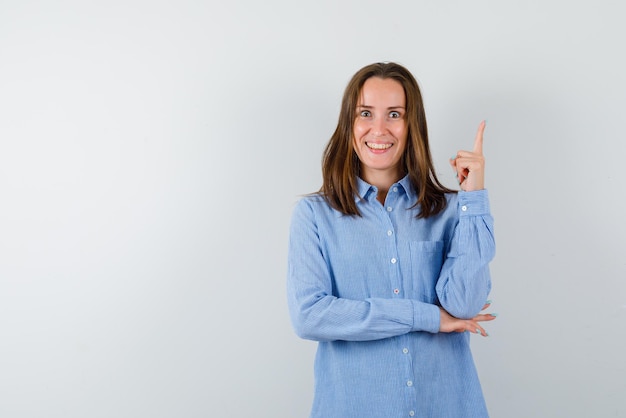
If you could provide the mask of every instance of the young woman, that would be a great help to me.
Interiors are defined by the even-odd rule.
[[[315,365],[315,393],[311,418],[385,417],[471,418],[488,416],[469,346],[470,333],[488,336],[480,323],[494,319],[495,315],[479,313],[488,306],[487,298],[491,287],[488,265],[495,252],[492,219],[484,183],[484,159],[482,153],[484,122],[480,124],[472,151],[459,151],[450,162],[456,173],[462,190],[458,193],[443,186],[436,177],[429,147],[425,113],[418,84],[408,70],[396,63],[378,63],[364,67],[353,76],[344,93],[338,125],[325,150],[323,158],[323,183],[319,192],[301,199],[294,210],[290,233],[287,282],[290,313],[296,333],[301,337],[319,342]]]

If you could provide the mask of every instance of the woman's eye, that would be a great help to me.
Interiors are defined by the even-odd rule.
[[[360,112],[360,116],[363,117],[367,117],[371,116],[371,112],[367,110],[364,110]]]
[[[392,118],[399,118],[401,117],[400,113],[396,111],[391,111],[393,112],[390,112],[389,116]]]

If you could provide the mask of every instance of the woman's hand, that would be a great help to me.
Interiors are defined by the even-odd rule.
[[[462,190],[467,191],[484,190],[484,170],[485,160],[483,154],[483,135],[486,124],[486,121],[482,121],[479,126],[475,139],[473,151],[468,151],[460,150],[454,158],[450,159],[450,164],[456,173],[459,184]]]
[[[496,319],[496,314],[479,314],[471,319],[459,319],[452,316],[442,308],[440,308],[440,327],[439,331],[447,333],[454,332],[463,332],[467,331],[485,336],[489,335],[479,323],[485,321],[491,321]],[[483,306],[482,310],[486,309],[490,306],[490,302],[488,302]]]

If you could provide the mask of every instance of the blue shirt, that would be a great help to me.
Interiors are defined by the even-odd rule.
[[[446,194],[448,204],[445,210],[426,219],[417,219],[418,208],[411,208],[418,198],[410,180],[406,177],[390,188],[383,206],[376,199],[378,189],[359,179],[359,197],[355,198],[362,217],[344,215],[334,209],[319,195],[308,196],[300,200],[294,209],[290,231],[287,284],[289,309],[295,331],[300,337],[319,341],[314,367],[315,391],[311,418],[392,418],[396,417],[461,418],[488,417],[487,411],[470,350],[470,333],[439,333],[440,314],[438,305],[457,318],[472,318],[481,310],[487,299],[491,286],[488,264],[496,253],[487,190]]]

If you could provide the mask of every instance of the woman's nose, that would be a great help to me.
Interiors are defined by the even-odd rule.
[[[372,129],[374,134],[378,136],[384,135],[386,131],[386,122],[385,118],[380,117],[373,119],[373,124]]]

